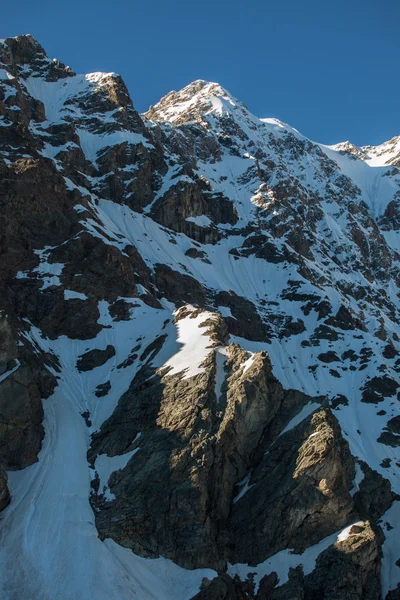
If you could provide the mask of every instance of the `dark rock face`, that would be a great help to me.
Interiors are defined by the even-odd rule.
[[[36,289],[32,291],[25,287],[26,297],[24,291],[16,290],[17,298],[17,311],[21,314],[27,314],[33,324],[39,327],[51,339],[55,339],[61,335],[65,335],[71,338],[80,339],[90,339],[94,337],[102,330],[102,326],[98,323],[99,316],[97,302],[77,298],[65,300],[63,290],[58,287],[52,287],[45,291]]]
[[[10,496],[9,491],[7,485],[7,476],[4,470],[1,467],[0,474],[0,510],[2,510],[9,504],[10,500]]]
[[[43,429],[42,424],[43,412],[41,398],[49,395],[54,387],[54,378],[48,373],[43,373],[43,366],[28,347],[17,347],[9,317],[1,312],[0,317],[0,412],[1,416],[0,431],[0,464],[7,469],[20,469],[35,462],[43,437]],[[6,489],[6,479],[3,478],[3,489]]]
[[[385,600],[398,600],[400,597],[400,586],[398,586],[396,590],[392,590],[386,595]]]
[[[38,387],[34,384],[34,375],[29,367],[21,367],[0,384],[1,396],[0,406],[2,418],[0,430],[2,443],[0,451],[0,460],[7,469],[21,468],[34,462],[41,445],[44,431],[42,425],[43,411]]]
[[[310,574],[305,577],[301,568],[295,569],[291,568],[289,572],[289,580],[283,585],[276,587],[278,581],[276,573],[263,577],[257,590],[251,578],[244,582],[226,575],[221,575],[213,580],[203,582],[202,589],[192,600],[214,599],[223,600],[320,600],[342,599],[351,600],[360,599],[379,600],[381,596],[380,583],[380,545],[379,538],[367,522],[361,526],[355,525],[351,527],[347,539],[339,541],[320,554],[317,560],[316,569]],[[396,598],[396,592],[392,592],[385,598],[389,599]]]
[[[196,179],[194,184],[184,183],[171,187],[166,196],[159,199],[152,208],[152,217],[163,225],[178,232],[182,232],[200,242],[205,243],[214,242],[220,239],[220,234],[213,224],[226,223],[233,225],[239,220],[232,204],[227,198],[217,196],[213,197],[210,187],[203,179]],[[210,226],[202,227],[186,220],[188,218],[198,217],[205,215],[211,219]]]
[[[381,377],[380,376],[374,377],[368,381],[364,389],[363,396],[363,401],[372,403],[381,402],[385,397],[389,397],[395,394],[399,388],[399,386],[397,382],[386,375]]]
[[[129,321],[130,317],[130,309],[138,305],[131,302],[127,302],[121,299],[113,303],[109,308],[109,312],[114,321],[118,321],[122,320]]]
[[[174,271],[166,265],[160,264],[155,265],[155,278],[157,290],[161,296],[165,296],[169,300],[178,304],[191,303],[202,307],[206,302],[206,294],[202,286],[193,278],[187,275]]]
[[[18,269],[28,257],[32,260],[31,252],[33,248],[41,247],[45,239],[49,245],[55,245],[59,240],[67,237],[72,231],[74,219],[72,213],[75,198],[67,192],[63,178],[59,174],[51,161],[38,156],[34,158],[22,158],[7,166],[3,163],[0,167],[0,186],[2,201],[1,224],[1,253],[4,258],[2,262],[2,276],[7,277]]]
[[[378,440],[380,442],[389,446],[396,447],[400,445],[400,416],[396,416],[391,419],[387,422],[386,429],[381,435]]]
[[[235,580],[224,574],[222,574],[211,581],[203,582],[202,590],[191,599],[194,600],[244,600],[254,596],[250,595],[252,586],[246,583]]]
[[[312,600],[319,598],[324,599],[339,598],[343,599],[362,598],[379,600],[381,596],[380,581],[380,548],[379,539],[368,523],[362,526],[353,526],[350,530],[348,538],[343,541],[335,543],[333,547],[329,548],[318,557],[315,571],[305,579],[305,598]]]
[[[357,492],[354,496],[354,501],[359,515],[364,519],[368,519],[375,524],[390,507],[396,496],[392,491],[389,481],[383,477],[364,463],[362,466],[364,473],[364,477]]]
[[[106,349],[94,349],[86,353],[79,357],[77,364],[77,369],[82,372],[91,370],[104,364],[108,360],[115,355],[115,348],[111,345],[107,345]]]
[[[225,319],[228,329],[231,334],[257,341],[264,341],[268,340],[270,330],[260,317],[255,306],[248,300],[233,293],[221,292],[216,295],[215,300],[216,304],[228,307],[231,311],[233,317],[226,317]]]
[[[397,497],[400,436],[398,406],[400,379],[400,250],[393,241],[400,225],[400,173],[396,138],[376,149],[343,144],[331,149],[312,143],[279,121],[260,121],[217,84],[197,81],[178,92],[171,92],[144,115],[137,114],[120,75],[100,73],[79,76],[57,60],[50,60],[38,42],[28,35],[0,41],[0,509],[8,523],[10,495],[6,470],[23,469],[37,461],[44,437],[43,414],[58,402],[69,407],[73,432],[79,439],[87,486],[67,498],[90,502],[96,524],[84,522],[92,538],[110,539],[144,558],[167,557],[186,569],[208,567],[218,571],[215,579],[204,579],[195,600],[381,600],[381,564],[391,553],[383,551],[385,515]],[[380,168],[376,185],[352,179],[352,167],[372,156],[385,157],[386,170]],[[287,571],[287,580],[273,570],[258,578],[259,565],[279,554],[298,558]],[[310,547],[322,543],[314,565],[305,568]],[[21,542],[20,573],[33,559]],[[36,465],[40,478],[52,459],[52,451]],[[42,501],[38,489],[25,497],[35,506]],[[75,527],[83,528],[81,516],[66,510]],[[380,185],[394,191],[392,200],[380,194]],[[228,575],[239,564],[246,577]],[[387,600],[399,597],[393,581]],[[65,498],[58,489],[53,500],[63,505]],[[103,463],[118,465],[104,476]],[[64,522],[54,524],[65,537]],[[63,435],[71,423],[62,419]],[[55,96],[45,96],[50,84]]]
[[[235,552],[235,562],[248,562],[256,565],[285,547],[293,548],[298,551],[304,550],[304,544],[311,545],[346,525],[354,512],[354,507],[349,491],[354,474],[353,460],[346,444],[342,438],[336,420],[329,411],[324,410],[316,413],[310,420],[277,439],[262,462],[251,475],[249,482],[253,487],[233,506],[232,524],[235,539],[240,539],[240,546]]]
[[[240,256],[250,256],[254,254],[257,258],[260,258],[272,263],[296,262],[295,254],[293,254],[285,247],[278,249],[274,243],[264,235],[254,235],[247,237],[239,251]]]
[[[111,384],[109,381],[102,384],[99,384],[96,388],[95,395],[98,397],[102,397],[107,395],[111,388]]]

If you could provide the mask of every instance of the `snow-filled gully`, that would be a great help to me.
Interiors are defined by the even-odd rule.
[[[216,574],[208,569],[187,571],[166,559],[144,559],[121,547],[112,540],[99,541],[89,500],[91,478],[92,474],[86,459],[91,434],[112,412],[121,394],[127,389],[136,369],[135,364],[123,370],[116,369],[116,365],[126,358],[137,337],[142,336],[150,342],[155,331],[161,327],[166,315],[165,309],[156,311],[143,305],[142,312],[129,322],[112,323],[112,329],[103,329],[95,339],[80,341],[63,337],[51,342],[42,338],[39,330],[32,328],[30,334],[36,343],[45,350],[51,350],[58,355],[62,369],[54,395],[44,401],[44,421],[45,437],[37,462],[24,470],[9,473],[9,486],[13,500],[2,514],[0,522],[0,588],[3,596],[10,600],[32,599],[39,600],[121,600],[135,598],[139,600],[158,600],[170,598],[185,600],[196,594],[204,576],[213,578]],[[89,349],[103,347],[107,344],[115,345],[117,355],[102,366],[86,373],[79,373],[75,366],[78,356]],[[112,383],[111,393],[106,398],[98,398],[93,394],[96,385],[108,380]],[[94,422],[92,428],[88,428],[81,414],[88,409]],[[153,311],[151,325],[143,318],[145,311]],[[103,305],[101,319],[107,319],[107,307]]]

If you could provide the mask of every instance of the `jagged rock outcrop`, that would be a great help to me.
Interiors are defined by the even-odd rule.
[[[9,491],[7,485],[7,475],[5,471],[1,467],[0,476],[0,510],[2,510],[9,504],[10,500],[10,496]]]
[[[377,599],[381,598],[380,579],[380,547],[379,536],[372,529],[368,522],[360,525],[353,525],[350,529],[348,537],[337,542],[318,557],[315,570],[305,580],[305,598],[309,599],[318,598],[340,598],[347,599],[354,598]]]
[[[114,538],[119,542],[149,556],[161,554],[172,558],[186,568],[201,566],[222,568],[231,552],[223,546],[231,546],[229,517],[236,485],[257,462],[261,453],[269,445],[269,435],[274,436],[311,399],[293,390],[285,392],[273,376],[268,356],[258,356],[246,371],[247,355],[237,346],[228,346],[225,366],[227,377],[222,399],[215,398],[216,353],[212,350],[203,363],[205,372],[189,378],[155,371],[143,366],[111,417],[94,436],[89,456],[94,466],[96,454],[112,456],[129,452],[137,447],[137,436],[140,432],[140,449],[124,469],[110,480],[109,487],[117,500],[111,504],[104,501],[102,487],[92,499],[100,536]],[[344,524],[349,515],[336,504],[335,509]],[[162,350],[163,339],[151,355]],[[248,561],[253,560],[252,555],[247,553]]]
[[[0,316],[0,465],[6,469],[21,469],[35,461],[40,448],[44,433],[42,424],[43,414],[41,399],[47,397],[53,389],[55,384],[54,378],[47,370],[45,366],[51,364],[51,357],[41,356],[35,356],[35,352],[30,345],[16,344],[15,334],[8,315],[3,312]],[[2,476],[2,488],[6,489],[6,478]]]
[[[377,600],[381,599],[380,582],[380,541],[368,522],[360,523],[350,527],[347,537],[334,543],[318,557],[316,567],[311,574],[305,576],[301,567],[290,569],[287,583],[279,586],[276,572],[264,577],[257,588],[251,577],[243,582],[236,575],[233,579],[227,575],[220,575],[211,581],[207,580],[203,581],[202,589],[192,600],[216,599],[221,600],[286,600],[353,599],[373,599]]]
[[[301,552],[305,549],[305,544],[312,545],[345,526],[355,514],[352,499],[349,493],[354,476],[353,460],[346,443],[341,436],[336,419],[327,409],[316,413],[293,430],[278,438],[258,467],[251,474],[248,484],[252,488],[233,506],[232,517],[233,538],[241,541],[234,553],[235,562],[246,562],[250,564],[257,564],[284,548],[289,547]]]
[[[80,356],[77,363],[77,368],[79,372],[85,371],[89,371],[95,368],[103,365],[108,360],[115,355],[115,348],[111,345],[107,345],[106,349],[94,349]]]

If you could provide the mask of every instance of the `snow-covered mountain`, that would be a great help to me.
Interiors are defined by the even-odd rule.
[[[50,60],[32,36],[21,36],[0,42],[0,508],[0,588],[5,599],[116,600],[236,600],[399,599],[400,595],[400,410],[400,136],[378,146],[357,147],[349,142],[332,146],[314,143],[280,120],[258,118],[219,85],[200,80],[166,96],[142,116],[135,111],[122,77],[113,73],[78,75],[57,60]]]

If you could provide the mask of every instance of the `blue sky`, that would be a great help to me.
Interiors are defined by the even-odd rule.
[[[51,57],[57,57],[78,72],[113,71],[122,73],[137,109],[142,112],[171,89],[177,90],[196,79],[217,81],[242,101],[259,117],[275,117],[287,122],[312,139],[327,143],[334,143],[348,139],[357,144],[377,144],[400,133],[399,93],[400,85],[398,70],[400,55],[400,3],[396,0],[274,0],[203,0],[199,2],[179,0],[112,0],[67,0],[20,0],[2,5],[0,38],[28,33],[36,37]]]

